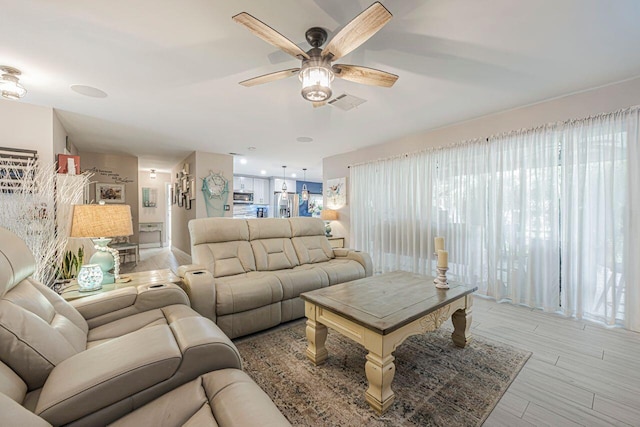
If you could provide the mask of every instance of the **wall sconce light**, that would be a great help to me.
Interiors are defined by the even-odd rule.
[[[18,76],[21,76],[21,71],[15,68],[8,66],[0,66],[2,73],[0,77],[0,92],[3,97],[9,99],[16,100],[23,97],[27,92],[25,88],[20,84]]]
[[[150,179],[156,179],[156,173],[155,169],[151,169],[150,172]]]

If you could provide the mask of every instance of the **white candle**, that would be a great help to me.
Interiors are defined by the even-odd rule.
[[[448,252],[443,250],[438,250],[437,255],[438,253],[437,267],[440,268],[448,268]]]
[[[444,237],[435,237],[435,251],[436,253],[441,250],[444,250]]]

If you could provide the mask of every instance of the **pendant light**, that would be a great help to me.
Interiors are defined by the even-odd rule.
[[[303,180],[303,184],[301,194],[301,199],[305,201],[309,199],[309,192],[306,185],[306,168],[303,168],[304,177]]]
[[[281,200],[283,200],[288,199],[288,195],[286,183],[286,174],[285,176],[286,170],[286,166],[282,166],[283,170],[283,182],[281,194]]]

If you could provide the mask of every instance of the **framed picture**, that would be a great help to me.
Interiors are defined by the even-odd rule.
[[[184,205],[184,201],[185,199],[184,194],[180,193],[178,193],[177,196],[177,206],[179,207],[183,207]]]
[[[345,177],[341,178],[333,179],[326,181],[325,189],[325,193],[327,200],[327,204],[330,209],[337,209],[345,205],[346,205],[347,190],[346,189],[346,178]]]
[[[125,203],[125,184],[97,183],[96,183],[96,202],[104,201],[106,203]]]
[[[188,196],[190,200],[194,200],[196,197],[195,179],[193,178],[191,178],[189,185],[189,196]]]

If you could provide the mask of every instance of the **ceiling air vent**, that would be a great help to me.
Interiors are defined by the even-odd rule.
[[[352,95],[347,94],[343,94],[339,96],[328,102],[331,105],[340,109],[344,111],[348,111],[352,109],[357,107],[367,101]]]

